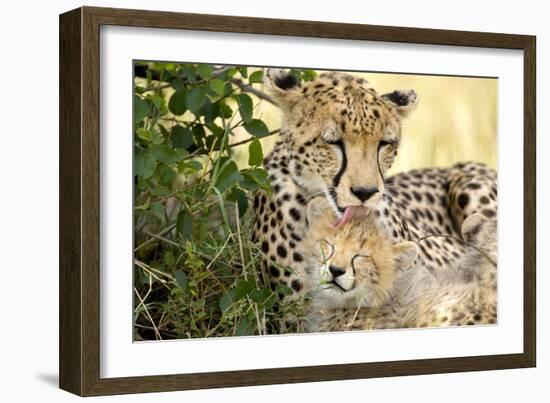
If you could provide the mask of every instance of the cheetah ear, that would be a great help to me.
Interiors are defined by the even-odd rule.
[[[264,78],[265,76],[264,82],[268,87],[271,94],[275,99],[277,103],[281,108],[290,109],[295,105],[299,98],[300,92],[299,94],[300,83],[298,79],[285,70],[273,68],[270,68],[265,71]]]
[[[465,242],[472,243],[476,244],[477,238],[481,231],[485,223],[490,220],[482,214],[476,213],[467,217],[464,221],[461,228],[462,236]]]
[[[333,223],[336,219],[333,212],[325,198],[320,197],[316,197],[307,204],[306,211],[307,224],[310,231],[318,231],[325,230],[331,228]]]
[[[410,89],[408,90],[396,90],[390,93],[384,94],[382,96],[383,99],[393,105],[400,116],[405,117],[407,116],[416,109],[418,102],[418,98],[417,94],[414,90]]]
[[[413,263],[418,255],[418,247],[415,242],[408,241],[398,243],[392,246],[392,251],[395,257],[396,262],[398,269],[403,270],[408,269]]]

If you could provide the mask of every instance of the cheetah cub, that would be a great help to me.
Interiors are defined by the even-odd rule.
[[[306,330],[311,332],[452,326],[496,323],[496,219],[489,220],[479,213],[465,219],[462,228],[464,240],[470,247],[458,267],[444,268],[442,277],[435,277],[430,271],[418,264],[412,265],[418,253],[416,243],[404,242],[393,245],[389,237],[372,216],[354,217],[345,227],[335,230],[330,224],[332,219],[326,210],[312,204],[308,209],[308,219],[310,223],[310,241],[318,244],[317,268],[311,276],[312,286],[312,300],[307,319]]]
[[[311,303],[306,319],[305,330],[310,332],[344,330],[353,326],[353,319],[363,309],[369,309],[382,306],[390,299],[394,281],[401,271],[412,265],[418,254],[418,246],[410,241],[394,243],[384,229],[379,227],[375,215],[370,213],[352,218],[344,225],[337,228],[334,224],[337,220],[326,201],[318,198],[310,202],[307,208],[307,217],[309,229],[307,238],[311,271],[309,277],[308,287],[311,291]]]

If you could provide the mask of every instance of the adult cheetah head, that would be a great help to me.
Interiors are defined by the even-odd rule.
[[[364,208],[373,207],[381,200],[384,188],[384,175],[394,162],[401,138],[401,122],[417,105],[417,95],[413,90],[395,91],[380,96],[364,79],[343,73],[329,72],[319,75],[315,80],[301,84],[291,74],[279,69],[267,69],[266,80],[270,85],[273,96],[283,112],[281,135],[289,155],[289,169],[292,179],[310,195],[324,195],[337,215],[337,224],[342,225],[356,213]]]
[[[324,198],[315,198],[307,205],[307,214],[309,225],[307,238],[313,255],[311,264],[314,268],[308,281],[308,289],[312,290],[314,303],[319,307],[333,308],[338,307],[377,306],[386,300],[398,274],[412,265],[418,254],[418,246],[413,242],[407,241],[394,244],[384,228],[379,227],[379,222],[371,212],[361,217],[356,216],[337,229],[332,225],[334,213]]]

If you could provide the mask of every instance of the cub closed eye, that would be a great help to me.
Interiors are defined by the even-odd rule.
[[[370,261],[370,258],[371,256],[367,254],[357,254],[352,258],[351,263],[351,265],[354,273],[355,275],[356,269],[356,264],[366,263]]]

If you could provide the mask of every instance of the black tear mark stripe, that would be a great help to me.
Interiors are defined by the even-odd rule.
[[[333,144],[337,146],[340,150],[342,155],[342,162],[341,166],[339,170],[333,179],[333,186],[335,189],[339,185],[341,178],[347,167],[347,157],[345,149],[345,146],[342,140],[339,140],[333,143]]]
[[[382,140],[379,144],[377,152],[377,163],[380,176],[382,180],[382,182],[384,182],[384,178],[383,174],[381,170],[379,159],[380,151],[383,146],[388,144],[387,141],[384,145]]]

